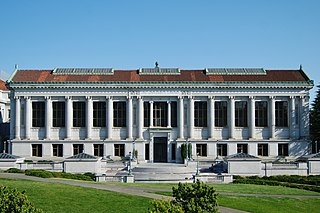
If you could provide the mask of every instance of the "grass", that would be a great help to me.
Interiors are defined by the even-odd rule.
[[[119,193],[87,188],[54,183],[47,183],[24,180],[6,179],[0,179],[0,185],[4,185],[16,188],[21,191],[25,191],[30,201],[38,208],[42,209],[48,213],[62,213],[69,212],[67,213],[90,212],[129,212],[147,212],[148,207],[151,207],[150,203],[151,199],[135,196],[127,195]]]

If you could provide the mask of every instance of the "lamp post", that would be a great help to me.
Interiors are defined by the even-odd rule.
[[[129,170],[129,175],[131,175],[131,152],[129,152],[129,167],[128,172]]]
[[[197,153],[197,166],[196,175],[199,175],[199,153]]]

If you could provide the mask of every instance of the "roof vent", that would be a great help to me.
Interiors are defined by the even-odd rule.
[[[57,68],[53,70],[52,74],[65,75],[113,75],[114,73],[114,72],[113,68]]]
[[[207,75],[266,75],[266,71],[262,68],[206,68],[205,71]]]

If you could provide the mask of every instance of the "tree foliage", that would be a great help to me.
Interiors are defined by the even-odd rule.
[[[184,183],[179,183],[177,188],[173,186],[173,196],[175,199],[171,201],[153,201],[153,209],[148,211],[154,213],[163,212],[174,213],[178,212],[195,213],[213,213],[218,212],[217,195],[216,191],[210,186],[204,183],[197,180],[198,181],[192,184]]]
[[[311,105],[312,107],[310,111],[310,136],[313,143],[313,152],[319,152],[320,150],[320,85],[317,85],[318,89],[315,100],[313,102]]]
[[[183,160],[187,158],[187,145],[185,144],[181,144],[181,154],[182,160]]]
[[[192,145],[190,142],[188,145],[188,158],[191,159],[192,157]]]
[[[24,193],[25,192],[19,192],[19,191],[15,189],[11,189],[5,186],[0,186],[0,213],[9,213],[7,212],[14,213],[18,213],[22,212],[29,213],[41,213],[44,212],[40,209],[35,208]]]

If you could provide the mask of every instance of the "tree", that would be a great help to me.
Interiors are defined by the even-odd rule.
[[[21,212],[36,213],[40,213],[44,212],[40,209],[35,208],[24,193],[25,192],[19,192],[19,191],[15,189],[11,189],[5,186],[0,186],[0,213],[15,212]]]
[[[181,156],[183,161],[185,161],[183,160],[187,158],[187,145],[185,144],[181,144]]]
[[[312,142],[312,149],[313,153],[319,152],[320,150],[320,85],[317,85],[318,89],[315,100],[313,102],[311,105],[312,107],[310,111],[310,135]]]
[[[191,159],[192,157],[192,145],[190,142],[188,145],[188,158]]]

